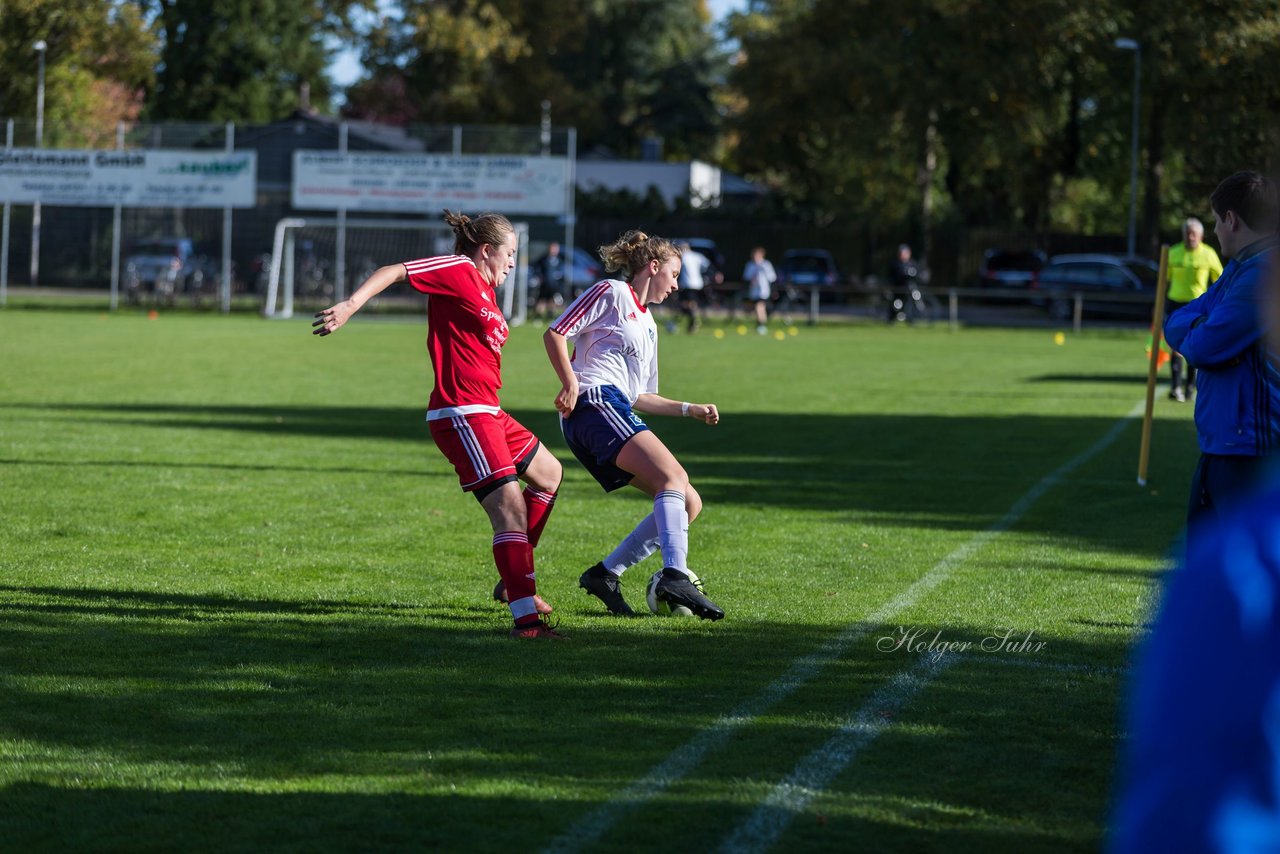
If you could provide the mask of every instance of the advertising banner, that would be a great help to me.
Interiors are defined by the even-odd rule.
[[[215,152],[203,150],[81,150],[16,148],[0,150],[0,202],[95,207],[125,206],[130,207],[213,208],[248,208],[256,204],[256,152]]]
[[[469,213],[489,211],[512,215],[562,215],[566,212],[567,160],[560,157],[412,155],[378,153],[341,153],[295,150],[291,201],[295,209],[395,212],[433,214],[443,208],[460,209]]]

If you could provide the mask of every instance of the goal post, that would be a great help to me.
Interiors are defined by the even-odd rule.
[[[263,312],[267,318],[290,319],[297,304],[321,308],[347,296],[379,267],[401,261],[453,253],[454,233],[448,224],[415,219],[360,219],[347,217],[344,224],[338,218],[285,217],[275,226]],[[526,320],[528,299],[528,228],[525,222],[513,223],[517,237],[517,266],[499,289],[498,300],[509,323],[517,326]],[[343,281],[337,277],[341,268]]]

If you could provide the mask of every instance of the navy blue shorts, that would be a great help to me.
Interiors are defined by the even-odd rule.
[[[634,475],[617,467],[614,460],[621,449],[631,437],[650,428],[633,412],[626,397],[613,385],[589,388],[580,395],[573,411],[568,418],[561,418],[561,428],[568,445],[578,459],[608,493],[630,484]]]

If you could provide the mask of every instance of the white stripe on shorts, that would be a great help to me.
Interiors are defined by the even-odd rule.
[[[478,476],[478,480],[482,480],[491,474],[488,463],[470,425],[464,417],[454,417],[451,422],[461,441]]]
[[[616,434],[621,438],[625,439],[630,437],[636,433],[625,420],[601,394],[601,387],[594,387],[587,390],[587,400],[604,418],[613,428]]]

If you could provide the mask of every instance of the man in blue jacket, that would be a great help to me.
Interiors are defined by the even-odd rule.
[[[1224,180],[1210,196],[1217,237],[1224,257],[1231,258],[1221,275],[1205,294],[1171,314],[1164,327],[1167,342],[1197,368],[1195,421],[1202,453],[1193,478],[1188,517],[1188,550],[1199,523],[1223,518],[1233,504],[1259,482],[1268,457],[1280,443],[1280,373],[1269,358],[1265,340],[1269,273],[1278,253],[1276,231],[1280,213],[1275,186],[1258,172],[1241,171]]]

